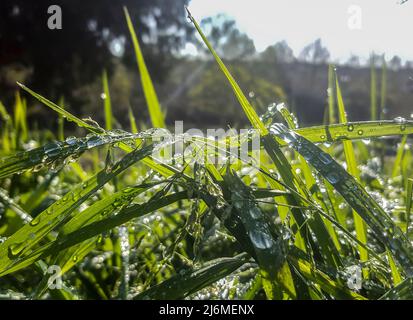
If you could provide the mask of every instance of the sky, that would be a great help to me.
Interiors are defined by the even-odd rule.
[[[372,51],[380,54],[385,53],[388,59],[397,54],[404,60],[413,60],[413,0],[400,5],[398,0],[235,0],[191,0],[188,6],[192,14],[197,20],[220,13],[224,13],[236,20],[239,29],[252,38],[258,51],[262,51],[268,46],[285,39],[296,55],[300,53],[304,46],[319,38],[330,51],[331,57],[334,61],[345,61],[353,54],[367,59]]]

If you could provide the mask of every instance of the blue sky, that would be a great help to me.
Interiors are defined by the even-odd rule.
[[[388,59],[397,54],[405,60],[413,60],[413,0],[409,1],[402,5],[398,4],[398,0],[263,0],[191,0],[189,8],[195,18],[200,19],[220,13],[224,13],[236,20],[239,28],[246,33],[254,40],[257,50],[262,51],[268,46],[282,40],[286,40],[297,56],[304,46],[320,37],[330,52],[333,60],[346,60],[352,53],[367,59],[370,52],[385,53]]]

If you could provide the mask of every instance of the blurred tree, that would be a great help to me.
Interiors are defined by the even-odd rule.
[[[253,40],[248,37],[245,33],[243,33],[237,28],[235,20],[234,20],[223,14],[220,14],[216,16],[206,18],[201,21],[201,26],[213,46],[221,57],[229,60],[238,59],[242,59],[250,57],[256,52],[255,46]],[[207,53],[206,48],[197,40],[194,42],[198,48]]]
[[[400,57],[396,55],[389,61],[389,67],[394,70],[396,71],[400,69],[402,66],[402,62]]]
[[[354,55],[351,55],[347,62],[347,65],[353,67],[360,67],[360,58],[357,56],[353,54]]]
[[[261,53],[260,58],[264,61],[268,62],[283,63],[289,63],[293,62],[295,58],[293,54],[293,50],[290,48],[285,40],[283,40],[273,45],[268,47]]]
[[[143,47],[147,54],[145,55],[152,76],[158,80],[163,77],[171,62],[165,58],[172,51],[184,44],[187,36],[193,28],[187,23],[184,6],[190,0],[124,0],[120,1],[106,0],[95,1],[73,0],[38,0],[34,1],[20,0],[0,0],[0,65],[5,69],[27,70],[25,74],[20,73],[14,80],[21,80],[29,75],[29,85],[49,96],[65,95],[70,98],[73,89],[94,80],[106,66],[110,71],[114,57],[121,58],[123,62],[130,65],[135,64],[132,46],[127,29],[122,7],[127,5],[141,41],[145,43]],[[50,16],[47,8],[52,5],[59,5],[62,11],[62,30],[50,30],[47,23]],[[0,89],[6,90],[15,88],[14,84],[10,83],[13,77],[0,79]]]
[[[322,44],[321,39],[317,39],[312,43],[306,46],[301,52],[299,56],[299,59],[303,61],[315,64],[322,64],[327,63],[329,58],[330,58],[330,54],[327,48],[322,46]]]

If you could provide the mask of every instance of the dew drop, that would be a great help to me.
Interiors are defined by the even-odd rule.
[[[37,216],[33,219],[31,220],[29,224],[30,226],[34,226],[38,225],[41,220],[41,218],[39,214],[38,216]]]
[[[332,184],[333,184],[337,183],[340,179],[340,176],[335,172],[331,172],[326,175],[326,179]]]
[[[73,136],[70,136],[66,138],[65,142],[69,145],[73,145],[77,142],[77,138]]]
[[[15,243],[11,244],[8,248],[9,256],[12,258],[16,258],[22,252],[25,247],[25,242],[21,242],[23,243]]]
[[[324,152],[322,153],[320,153],[318,157],[321,162],[326,165],[331,163],[333,161],[332,157],[328,154]]]
[[[393,121],[397,123],[402,124],[406,123],[406,119],[402,117],[395,117]]]
[[[254,230],[256,229],[249,231],[249,235],[251,240],[256,247],[260,249],[268,249],[272,247],[273,245],[273,239],[269,235],[265,233],[260,230]]]

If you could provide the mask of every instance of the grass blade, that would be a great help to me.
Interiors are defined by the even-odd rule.
[[[124,7],[124,11],[126,18],[129,31],[132,39],[138,66],[141,78],[141,82],[147,104],[151,120],[153,127],[160,128],[165,128],[164,116],[161,109],[152,81],[146,66],[140,46],[130,17],[128,11],[126,7]]]
[[[358,181],[360,181],[360,174],[358,169],[354,151],[353,145],[351,141],[343,141],[344,150],[346,161],[347,167],[347,171]],[[353,212],[354,222],[357,238],[362,244],[367,244],[367,231],[366,226],[364,222],[354,209]],[[347,123],[347,118],[343,100],[337,76],[336,73],[336,87],[337,99],[339,114],[339,121],[342,123]],[[363,247],[359,246],[360,261],[364,262],[368,260],[368,253]],[[368,273],[365,268],[363,271],[364,276],[368,278]]]

